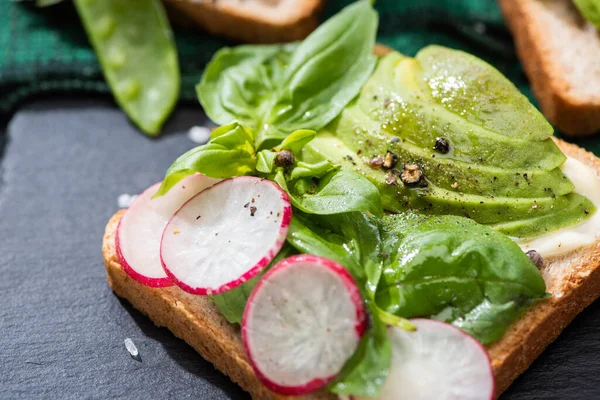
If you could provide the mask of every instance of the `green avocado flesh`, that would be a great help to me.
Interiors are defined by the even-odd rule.
[[[381,192],[385,210],[397,212],[415,208],[429,214],[449,214],[466,216],[480,223],[489,225],[510,236],[526,238],[536,236],[575,224],[592,215],[596,208],[588,199],[574,192],[574,184],[561,172],[560,165],[567,159],[551,138],[553,128],[525,97],[500,73],[482,60],[462,52],[436,46],[431,46],[421,50],[414,59],[394,52],[380,59],[376,70],[353,103],[343,111],[340,117],[321,132],[304,150],[305,159],[326,157],[334,162],[356,170],[373,182]],[[401,174],[404,164],[417,164],[424,175],[418,183],[404,183]],[[383,160],[389,151],[388,159],[398,159],[393,168],[372,163],[379,155]],[[435,148],[437,138],[443,138],[449,146]]]

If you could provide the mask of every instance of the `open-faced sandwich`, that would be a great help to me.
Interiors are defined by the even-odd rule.
[[[228,47],[215,55],[197,88],[200,101],[211,120],[221,125],[212,134],[209,142],[180,156],[168,170],[163,181],[151,186],[125,211],[119,211],[107,225],[103,248],[109,284],[115,293],[184,340],[256,399],[402,399],[490,399],[499,396],[582,309],[600,295],[599,240],[600,162],[591,153],[553,138],[553,128],[516,88],[492,66],[469,54],[437,46],[424,47],[414,58],[375,48],[378,17],[367,0],[351,5],[325,23],[300,44]]]

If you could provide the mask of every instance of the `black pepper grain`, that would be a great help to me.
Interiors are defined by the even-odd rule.
[[[255,214],[257,210],[257,208],[253,206],[251,207],[250,208],[250,215],[253,217]]]
[[[537,251],[533,250],[530,250],[526,252],[526,254],[536,266],[539,269],[543,268],[544,262],[543,258]]]
[[[279,167],[288,168],[294,165],[295,159],[294,155],[291,151],[287,150],[280,150],[277,154],[274,161],[275,165]]]
[[[435,144],[433,147],[434,150],[439,152],[443,154],[447,154],[450,150],[450,145],[447,139],[441,137],[437,137],[436,140]]]
[[[389,151],[387,151],[382,167],[385,169],[390,169],[394,168],[394,167],[398,161],[398,156],[395,154]]]

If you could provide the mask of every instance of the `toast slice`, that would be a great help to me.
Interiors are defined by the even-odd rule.
[[[190,295],[176,287],[162,288],[151,288],[140,284],[130,278],[119,264],[115,248],[115,234],[118,223],[124,211],[120,210],[110,220],[106,228],[102,247],[109,286],[117,295],[128,300],[135,308],[148,316],[158,326],[166,327],[176,336],[184,340],[218,369],[251,394],[253,399],[270,400],[335,400],[336,396],[324,392],[298,397],[285,397],[272,393],[258,380],[249,363],[242,344],[239,327],[229,324],[207,297]],[[600,241],[594,245],[547,261],[541,271],[552,298],[541,301],[532,306],[509,328],[504,337],[488,347],[496,382],[497,397],[510,385],[583,309],[600,296]],[[600,177],[600,159],[576,146],[556,139],[559,146],[564,153],[581,161],[591,167]]]
[[[253,43],[274,43],[301,40],[310,34],[318,25],[318,12],[323,4],[323,0],[222,0],[218,1],[196,0],[164,0],[171,12],[175,11],[179,20],[186,19],[202,27],[212,34],[228,37],[232,39]]]
[[[576,136],[583,136],[600,132],[600,33],[595,27],[583,19],[571,0],[499,0],[507,23],[514,36],[517,52],[532,85],[534,93],[545,116],[563,132]]]

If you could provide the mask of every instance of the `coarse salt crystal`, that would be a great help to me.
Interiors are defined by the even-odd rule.
[[[137,360],[140,360],[139,352],[136,346],[132,340],[133,339],[127,338],[124,341],[125,346],[131,357]]]
[[[200,126],[193,126],[188,132],[188,138],[192,141],[197,144],[205,144],[210,138],[211,131],[208,127]]]
[[[137,197],[137,195],[121,194],[118,198],[118,207],[121,208],[128,208],[133,202]]]

